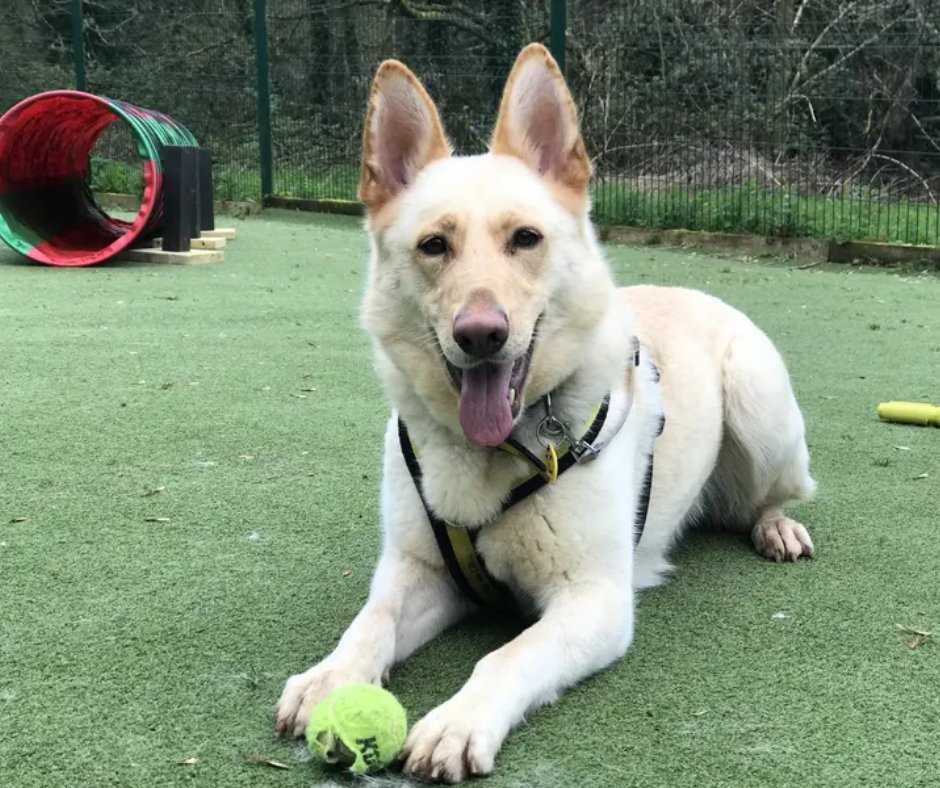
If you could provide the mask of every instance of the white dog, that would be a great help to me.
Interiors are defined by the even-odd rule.
[[[402,755],[406,772],[425,779],[453,782],[490,772],[505,735],[529,712],[623,655],[633,637],[634,591],[658,584],[670,569],[666,553],[688,523],[701,519],[750,532],[758,552],[779,562],[813,554],[808,531],[782,513],[785,502],[809,498],[813,491],[802,418],[783,363],[771,342],[748,318],[711,296],[684,289],[641,287],[616,290],[589,219],[588,190],[591,172],[572,100],[559,69],[544,46],[524,48],[510,74],[488,154],[453,158],[434,105],[416,77],[396,60],[381,64],[373,84],[364,133],[360,195],[367,208],[372,251],[363,320],[375,346],[378,369],[394,408],[386,436],[381,508],[385,543],[367,602],[329,657],[287,682],[277,709],[277,730],[302,735],[312,707],[338,685],[384,681],[394,666],[477,606],[506,593],[537,620],[517,637],[479,661],[464,688],[414,725]]]

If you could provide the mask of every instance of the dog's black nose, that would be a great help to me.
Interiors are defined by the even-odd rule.
[[[486,358],[495,354],[505,345],[509,334],[509,322],[505,310],[496,305],[477,306],[473,305],[459,311],[453,323],[453,337],[458,346],[467,354],[476,358]]]

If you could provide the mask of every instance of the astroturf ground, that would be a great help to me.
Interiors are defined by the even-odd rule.
[[[9,251],[0,256],[0,786],[316,786],[334,779],[309,760],[302,745],[275,740],[269,720],[284,679],[328,652],[363,602],[378,549],[377,498],[381,437],[387,411],[357,319],[367,244],[358,220],[273,213],[239,223],[223,264],[192,267],[128,264],[66,270],[23,264]],[[815,536],[818,558],[782,567],[764,561],[741,538],[698,533],[678,549],[676,579],[640,597],[635,643],[622,662],[574,689],[509,737],[487,786],[935,786],[940,761],[940,430],[878,423],[874,406],[887,399],[940,401],[940,277],[905,271],[733,260],[651,248],[608,248],[619,281],[699,286],[747,311],[782,348],[805,414],[819,497],[794,511]],[[515,625],[476,619],[446,634],[394,671],[391,686],[415,719],[455,692],[482,655],[511,636]],[[937,633],[914,649],[900,625]],[[279,760],[288,770],[246,761],[254,758]]]

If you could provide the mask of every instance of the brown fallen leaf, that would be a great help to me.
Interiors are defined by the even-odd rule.
[[[906,633],[915,635],[914,639],[908,644],[911,650],[915,650],[921,645],[925,643],[931,638],[932,634],[930,631],[923,630],[914,628],[909,626],[896,623],[897,629]]]
[[[8,521],[11,524],[16,524],[20,523],[27,522],[29,518],[27,517],[14,517]]]
[[[263,765],[282,770],[290,770],[290,766],[279,761],[258,756],[249,756],[242,759],[244,763],[250,764]]]
[[[349,569],[344,569],[342,573],[342,577],[347,577],[351,576],[353,570]]]
[[[142,497],[146,497],[156,495],[166,490],[165,486],[161,486],[154,488],[149,488],[144,492]]]
[[[146,522],[163,523],[170,522],[170,518],[166,517],[149,517],[144,519]]]
[[[200,759],[192,757],[179,762],[178,761],[178,765],[194,765],[198,763]]]

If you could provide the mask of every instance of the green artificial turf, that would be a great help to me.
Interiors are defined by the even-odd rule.
[[[387,411],[357,319],[367,244],[357,220],[270,213],[240,223],[224,264],[193,267],[126,264],[65,271],[24,264],[13,253],[0,252],[0,786],[317,786],[335,778],[310,762],[302,745],[274,739],[269,718],[285,678],[328,652],[364,600],[380,542],[376,524],[380,442]],[[574,689],[509,737],[488,786],[909,786],[934,784],[940,769],[940,518],[940,431],[877,422],[875,403],[889,399],[940,400],[940,278],[916,272],[742,261],[657,249],[609,249],[618,280],[700,286],[745,310],[780,344],[806,416],[819,497],[795,511],[815,535],[818,559],[782,567],[760,560],[740,537],[697,533],[678,550],[676,579],[640,598],[636,642],[620,664]],[[514,624],[477,619],[449,632],[394,671],[391,686],[416,718],[455,692],[479,657],[512,635]],[[915,650],[896,623],[938,632]],[[289,771],[244,761],[275,758]]]

